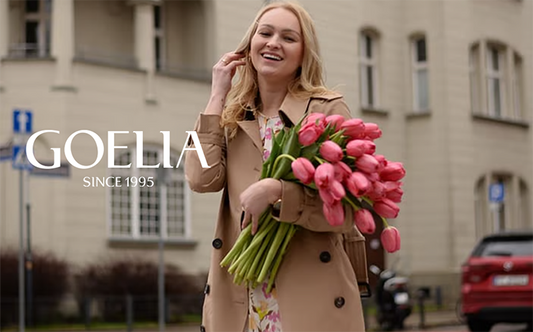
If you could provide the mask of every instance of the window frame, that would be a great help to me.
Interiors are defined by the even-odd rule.
[[[166,65],[166,56],[165,58],[166,46],[165,31],[166,27],[165,22],[166,15],[165,14],[165,8],[163,3],[161,3],[153,6],[154,22],[154,34],[153,38],[154,42],[154,62],[155,70],[160,71],[164,69]],[[156,26],[156,13],[157,7],[159,10],[159,27]],[[157,40],[159,40],[159,48],[158,50]],[[157,56],[159,51],[159,57]]]
[[[524,70],[523,61],[520,53],[502,42],[491,40],[480,40],[469,45],[470,78],[471,113],[475,117],[528,127],[529,120],[524,108],[527,102],[524,96]],[[500,106],[499,111],[496,107],[496,97],[494,89],[494,84],[498,85],[499,102]],[[496,52],[498,61],[498,69],[494,70],[493,53]]]
[[[411,71],[412,83],[413,111],[416,113],[426,113],[430,111],[430,83],[429,85],[430,77],[429,72],[428,49],[427,37],[424,35],[417,35],[412,37],[410,41],[411,57]],[[425,71],[427,79],[427,107],[423,108],[420,104],[420,98],[418,72]],[[417,42],[422,39],[425,41],[425,47],[426,57],[425,61],[418,61],[418,53]]]
[[[192,240],[191,211],[191,192],[185,179],[183,167],[177,169],[173,168],[170,175],[173,181],[181,181],[181,186],[183,193],[183,198],[182,202],[183,208],[182,234],[173,236],[168,234],[169,225],[168,214],[168,186],[162,187],[158,184],[154,184],[159,189],[159,199],[158,203],[159,219],[161,235],[164,241],[185,240]],[[141,195],[141,190],[140,186],[130,186],[125,188],[129,191],[129,198],[130,202],[129,211],[130,216],[129,225],[130,230],[129,234],[113,232],[113,227],[116,221],[121,224],[122,220],[113,220],[113,187],[108,187],[106,192],[107,200],[107,220],[108,238],[112,240],[128,240],[135,241],[158,240],[160,234],[142,234],[141,229],[141,209],[140,205]],[[151,176],[155,182],[160,175],[160,171],[163,164],[163,152],[164,150],[162,146],[150,145],[145,144],[143,147],[143,154],[146,152],[153,152],[157,153],[157,163],[160,163],[160,168],[140,168],[134,167],[137,156],[137,150],[135,146],[124,149],[121,154],[116,154],[115,161],[117,164],[119,158],[126,153],[130,153],[131,168],[111,168],[109,176],[122,176],[122,187],[125,187],[125,177],[146,177]],[[177,161],[179,155],[171,152],[171,158],[174,157]],[[143,156],[143,163],[147,163],[146,158]]]
[[[53,5],[52,0],[37,0],[39,4],[39,11],[37,12],[28,13],[25,6],[28,0],[25,0],[23,4],[24,8],[24,16],[22,24],[22,34],[24,43],[17,45],[15,44],[17,55],[21,55],[17,52],[23,51],[23,57],[29,58],[30,57],[46,57],[50,55],[51,45],[51,14]],[[37,42],[35,45],[36,49],[36,53],[32,54],[33,49],[29,46],[34,44],[28,43],[27,37],[27,24],[30,22],[36,22],[38,27],[37,36]]]
[[[487,112],[490,117],[499,118],[503,118],[506,110],[506,91],[505,68],[507,64],[505,57],[505,50],[492,44],[488,44],[486,49],[485,58],[486,56],[485,78],[487,93]],[[496,97],[493,85],[490,84],[493,82],[498,82],[499,106],[499,113],[496,109]],[[493,52],[496,52],[496,56],[498,63],[497,69],[494,68]]]
[[[359,78],[361,107],[365,109],[378,109],[381,105],[380,98],[379,62],[379,35],[369,30],[362,30],[359,34]],[[368,74],[369,67],[372,77],[371,91],[369,91]],[[367,44],[367,38],[370,42],[371,55],[370,57],[366,54]],[[369,99],[373,99],[371,104]]]

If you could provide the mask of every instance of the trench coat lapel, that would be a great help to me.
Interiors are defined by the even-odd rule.
[[[288,93],[285,98],[280,108],[279,114],[285,126],[289,128],[298,123],[306,111],[311,98],[298,98]]]
[[[237,121],[238,126],[242,129],[247,136],[252,140],[256,148],[262,153],[263,149],[263,146],[262,141],[260,136],[259,127],[258,123],[256,119],[252,120]]]
[[[279,113],[281,119],[286,127],[291,127],[298,122],[306,111],[310,100],[310,98],[304,98],[304,99],[295,97],[288,93],[284,99],[280,108]],[[237,124],[250,139],[251,139],[258,151],[262,153],[263,149],[263,144],[260,135],[258,123],[256,117],[252,120],[237,121]]]

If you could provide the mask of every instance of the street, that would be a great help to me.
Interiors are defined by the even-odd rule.
[[[525,332],[526,324],[496,324],[491,330],[491,332]],[[449,326],[434,328],[409,330],[412,331],[418,332],[433,331],[442,331],[465,332],[469,332],[468,326],[464,325],[458,326]],[[527,332],[532,332],[531,330]]]

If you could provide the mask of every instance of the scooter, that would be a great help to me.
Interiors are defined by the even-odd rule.
[[[379,277],[375,292],[375,296],[377,307],[377,321],[383,331],[390,331],[394,329],[403,329],[405,319],[412,313],[412,305],[408,287],[408,278],[400,276],[396,276],[396,273],[392,270],[385,270],[381,271],[378,266],[372,265],[369,269],[372,273]]]

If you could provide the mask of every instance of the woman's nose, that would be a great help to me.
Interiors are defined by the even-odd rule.
[[[266,45],[267,47],[272,49],[276,49],[280,47],[279,37],[275,36],[272,36],[274,37],[270,38]]]

